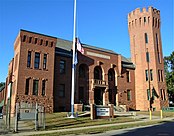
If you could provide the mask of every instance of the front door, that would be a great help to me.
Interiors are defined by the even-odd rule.
[[[96,105],[103,105],[103,90],[99,88],[96,88],[94,91],[94,101]]]

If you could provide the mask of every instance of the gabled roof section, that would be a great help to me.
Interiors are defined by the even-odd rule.
[[[73,42],[68,40],[60,39],[62,38],[57,38],[57,40],[56,47],[59,48],[69,51],[71,51]]]
[[[57,37],[57,42],[56,47],[66,50],[71,51],[73,43],[72,41],[62,39],[58,38]],[[100,51],[114,54],[118,55],[118,53],[114,52],[114,51],[102,48],[100,48],[98,47],[85,44],[82,43],[82,46],[85,48],[87,48]]]
[[[120,57],[122,57],[122,61],[121,64],[122,62],[122,67],[130,69],[135,69],[135,64],[134,66],[133,61],[132,63],[130,58],[127,58],[123,56]]]
[[[114,51],[102,48],[98,47],[85,44],[83,44],[82,43],[83,47],[96,50],[100,51],[114,54],[118,55],[118,53],[114,52]]]

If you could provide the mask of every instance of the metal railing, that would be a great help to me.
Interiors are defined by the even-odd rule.
[[[103,80],[93,79],[93,84],[96,86],[107,86],[107,82]]]

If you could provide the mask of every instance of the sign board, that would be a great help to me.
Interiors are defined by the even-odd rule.
[[[110,59],[110,56],[102,54],[91,52],[87,51],[87,55],[88,55],[92,56],[106,59]]]
[[[25,112],[27,113],[20,113],[20,115],[19,119],[22,120],[34,120],[36,115],[34,114],[36,113],[27,112],[29,113]]]
[[[110,107],[97,107],[96,110],[96,116],[110,116]]]

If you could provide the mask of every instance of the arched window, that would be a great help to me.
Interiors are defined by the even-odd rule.
[[[113,81],[114,77],[113,76],[113,72],[110,70],[109,69],[108,76],[108,81]]]
[[[108,81],[114,81],[115,79],[115,73],[113,69],[109,69],[108,74]]]
[[[94,68],[94,79],[102,80],[102,70],[100,66],[98,66]]]

